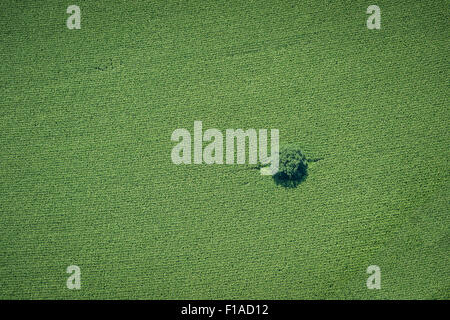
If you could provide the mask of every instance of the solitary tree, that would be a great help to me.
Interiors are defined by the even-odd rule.
[[[301,181],[307,176],[308,161],[307,159],[298,146],[294,145],[286,145],[280,149],[279,158],[279,164],[278,179],[296,181]]]

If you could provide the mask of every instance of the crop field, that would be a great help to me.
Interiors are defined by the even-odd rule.
[[[0,299],[450,299],[450,139],[449,84],[450,2],[441,0],[403,1],[286,1],[184,1],[78,0],[73,2],[17,0],[0,3]],[[314,162],[309,163],[307,179],[293,187],[286,187],[244,164],[174,164],[171,159],[173,130],[184,128],[193,134],[195,121],[202,121],[203,129],[278,129],[280,145],[297,144]],[[368,30],[366,8],[374,3],[381,8],[381,30]],[[81,8],[81,29],[68,29],[66,8],[73,3]],[[366,269],[373,264],[381,269],[381,290],[368,290]],[[81,290],[68,290],[66,267],[73,265],[81,269]]]

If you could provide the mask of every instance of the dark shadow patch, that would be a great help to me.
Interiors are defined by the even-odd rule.
[[[109,58],[99,63],[95,66],[94,67],[95,70],[102,71],[108,71],[112,70],[117,69],[123,66],[123,64],[122,60],[120,60]]]
[[[284,173],[280,172],[276,173],[273,177],[275,184],[286,188],[295,188],[307,179],[308,174],[307,170],[307,166],[302,172],[298,172],[294,177],[290,178]]]

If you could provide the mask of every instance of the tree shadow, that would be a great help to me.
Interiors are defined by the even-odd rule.
[[[300,184],[306,180],[308,175],[307,168],[305,168],[302,172],[298,172],[295,176],[291,178],[284,173],[280,172],[276,173],[273,177],[274,182],[278,185],[287,188],[295,188]]]

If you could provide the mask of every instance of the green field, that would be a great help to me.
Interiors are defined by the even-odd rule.
[[[0,2],[0,299],[450,299],[450,183],[449,78],[450,2],[437,0],[411,1],[199,1],[76,1],[72,2],[19,0]],[[280,129],[280,144],[297,143],[308,156],[324,159],[310,164],[308,178],[295,188],[285,188],[244,165],[173,165],[171,133],[179,127],[192,131],[195,119],[203,122],[203,128]],[[73,3],[81,8],[81,30],[68,30],[66,8]],[[381,8],[381,30],[368,30],[366,8],[374,3]],[[368,265],[381,267],[382,290],[367,290]],[[66,289],[68,265],[81,267],[81,290]]]

